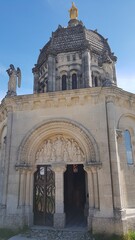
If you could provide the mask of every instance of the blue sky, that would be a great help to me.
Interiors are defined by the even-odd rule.
[[[68,0],[0,0],[0,100],[5,96],[7,91],[8,77],[6,71],[11,63],[16,67],[20,67],[22,74],[22,84],[21,88],[17,90],[18,94],[28,94],[33,92],[33,78],[32,69],[37,60],[39,54],[39,50],[45,45],[51,36],[52,31],[56,30],[59,24],[63,26],[67,26],[69,19],[69,15],[68,10],[70,9],[72,1]],[[118,58],[116,67],[118,86],[127,91],[135,93],[135,0],[76,0],[74,4],[78,7],[79,13],[79,20],[82,20],[87,29],[98,29],[98,32],[106,38],[108,38],[108,42],[112,50]]]

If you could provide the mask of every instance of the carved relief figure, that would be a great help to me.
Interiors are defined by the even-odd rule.
[[[79,162],[83,161],[81,160],[85,158],[84,157],[83,153],[82,153],[80,148],[79,147],[78,145],[77,148],[77,152],[76,153],[77,157],[77,161]]]
[[[66,148],[69,155],[70,160],[72,157],[72,145],[70,141],[71,140],[67,140]]]
[[[55,142],[55,143],[54,147],[55,145],[56,156],[59,161],[62,157],[64,148],[63,150],[63,148],[64,142],[63,144],[63,139],[59,136],[58,136]]]
[[[48,161],[49,160],[51,159],[51,155],[52,145],[50,138],[46,143],[46,153],[45,157]]]
[[[21,71],[19,67],[18,66],[17,71],[12,63],[11,65],[10,63],[10,67],[7,71],[7,72],[9,76],[8,86],[8,90],[7,95],[14,95],[12,96],[16,95],[17,82],[18,80],[18,86],[20,89],[21,83]]]
[[[62,136],[58,135],[57,137],[50,139],[46,140],[44,144],[41,149],[40,148],[36,155],[36,161],[40,162],[38,163],[49,162],[62,162],[60,161],[69,162],[81,162],[85,160],[84,157],[84,155],[82,151],[77,142],[73,139],[68,140],[70,139],[65,138]]]

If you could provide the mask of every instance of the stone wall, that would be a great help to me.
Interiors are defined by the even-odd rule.
[[[81,153],[85,158],[81,161],[87,173],[87,181],[89,196],[88,228],[98,232],[108,231],[117,233],[121,233],[119,229],[124,232],[126,229],[134,227],[134,214],[132,214],[132,221],[129,213],[128,218],[120,216],[118,220],[114,210],[123,209],[131,207],[134,208],[134,196],[131,191],[135,192],[133,184],[134,180],[134,164],[131,166],[127,166],[122,131],[127,127],[134,128],[135,110],[135,99],[134,94],[130,94],[114,87],[110,88],[100,88],[95,88],[71,90],[64,92],[46,93],[30,95],[10,97],[4,99],[0,107],[1,122],[0,123],[0,135],[1,137],[5,122],[7,127],[6,144],[6,154],[1,161],[1,169],[3,160],[5,164],[3,175],[0,176],[4,184],[0,191],[1,196],[0,213],[0,226],[11,226],[13,222],[17,226],[26,224],[33,225],[33,175],[36,170],[37,163],[36,158],[38,151],[42,149],[46,140],[50,138],[52,142],[56,142],[56,136],[60,136],[60,140],[64,136],[64,143],[72,138],[75,147],[79,146]],[[63,210],[63,204],[54,215],[55,226],[58,226],[59,215],[62,223],[65,219]],[[57,200],[62,204],[63,200],[61,193],[57,195]],[[134,157],[134,132],[132,132],[133,154]],[[126,117],[126,121],[121,117],[127,114],[131,115]],[[65,160],[64,164],[70,163]],[[72,163],[77,163],[73,159]],[[76,160],[78,158],[76,151]],[[95,155],[91,152],[94,151]]]

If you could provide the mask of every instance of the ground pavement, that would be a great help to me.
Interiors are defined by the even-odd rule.
[[[82,228],[75,228],[71,229],[58,230],[51,228],[40,228],[36,227],[38,228],[32,228],[28,231],[26,233],[15,236],[9,239],[10,240],[95,240],[86,229]]]

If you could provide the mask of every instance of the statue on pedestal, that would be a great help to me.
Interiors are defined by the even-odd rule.
[[[7,71],[7,72],[9,76],[8,86],[8,90],[7,95],[10,96],[15,96],[16,94],[17,83],[18,81],[18,86],[20,89],[21,83],[21,71],[19,67],[18,66],[17,71],[12,63],[11,65],[10,63],[10,67]]]
[[[70,10],[69,9],[70,17],[71,21],[73,19],[77,19],[78,17],[78,10],[73,2],[72,1],[72,6]]]

